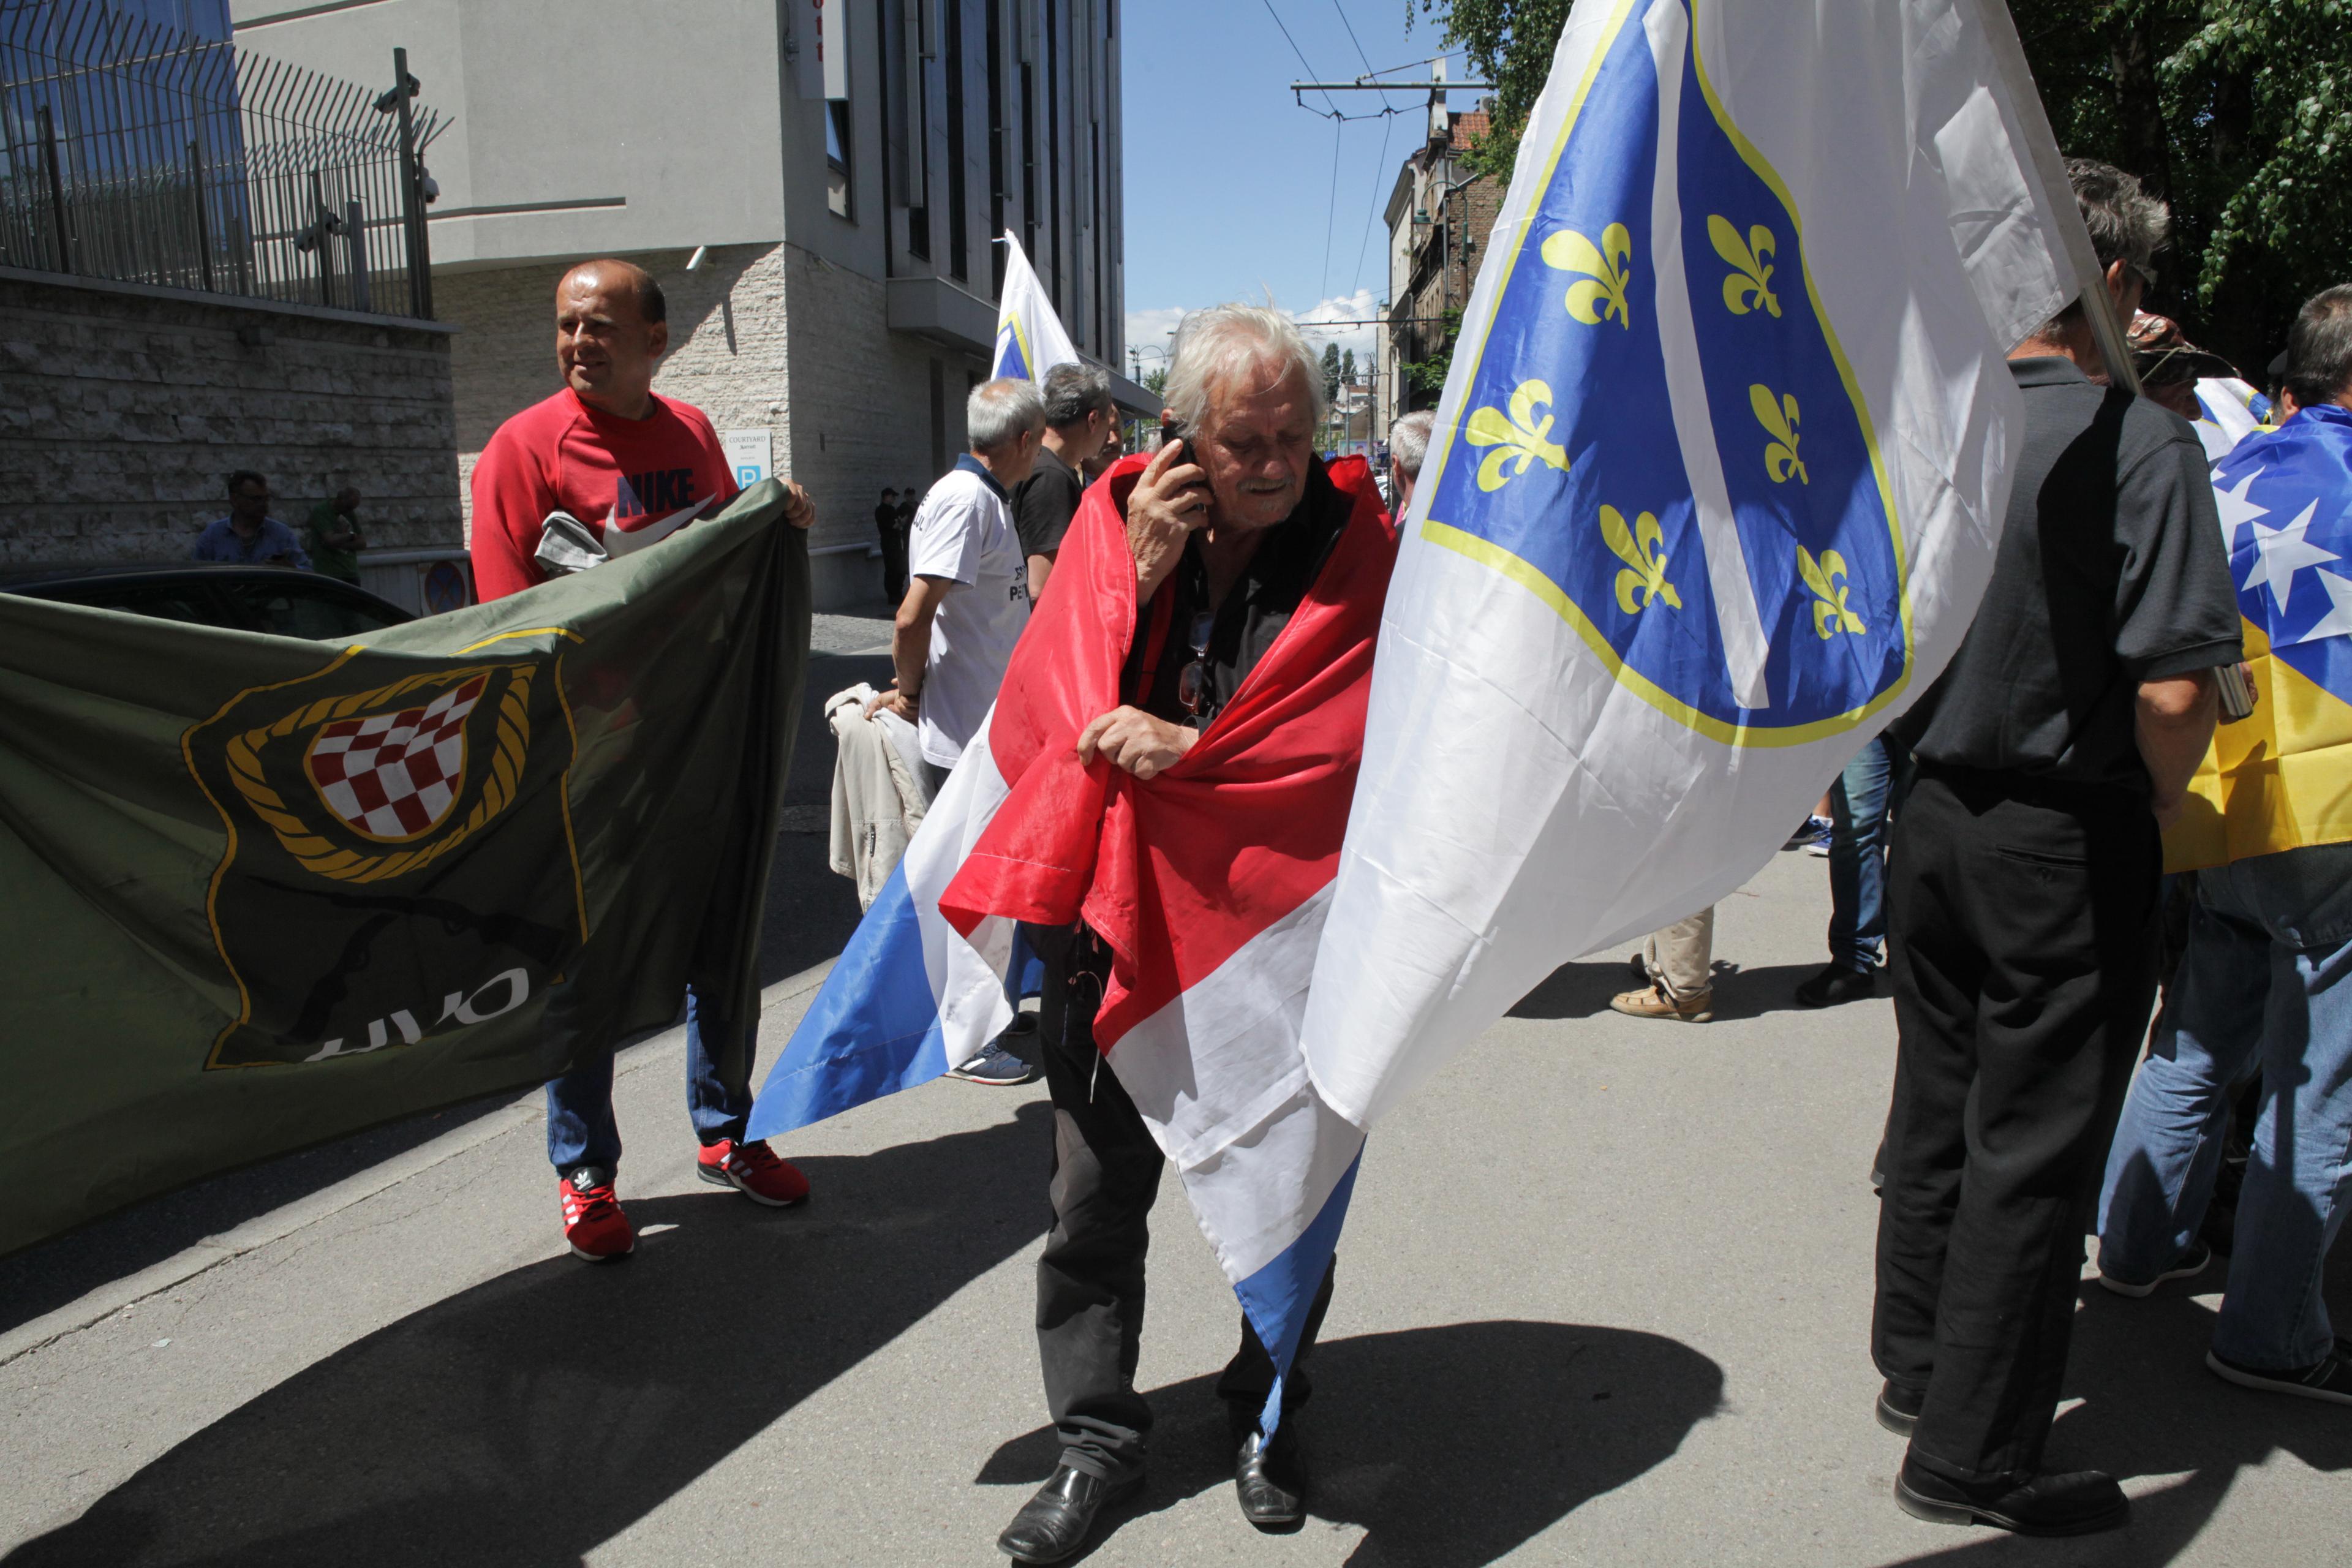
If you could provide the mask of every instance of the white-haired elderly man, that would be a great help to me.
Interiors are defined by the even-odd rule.
[[[1274,310],[1228,304],[1194,313],[1180,331],[1164,395],[1180,436],[1146,460],[1124,458],[1085,496],[1038,635],[1015,661],[1007,688],[1058,678],[1045,649],[1089,647],[1125,653],[1111,708],[1074,713],[1076,761],[1090,770],[1101,760],[1130,776],[1121,790],[1163,885],[1184,884],[1158,922],[1127,933],[1135,943],[1171,942],[1199,901],[1239,916],[1262,889],[1225,888],[1152,835],[1182,832],[1226,782],[1248,783],[1218,807],[1234,845],[1274,844],[1294,829],[1302,781],[1336,779],[1330,808],[1311,811],[1335,855],[1361,741],[1361,700],[1395,542],[1363,462],[1349,458],[1327,469],[1311,444],[1324,412],[1320,367],[1295,325]],[[1171,954],[1118,950],[1083,921],[1023,928],[1046,963],[1038,1039],[1055,1114],[1054,1226],[1039,1262],[1038,1335],[1048,1405],[1063,1449],[1055,1473],[1000,1536],[999,1548],[1021,1563],[1055,1563],[1079,1552],[1099,1510],[1140,1483],[1152,1412],[1134,1385],[1144,1308],[1148,1218],[1165,1168],[1161,1152],[1129,1092],[1105,1065],[1096,1036],[1107,990],[1124,1005],[1134,974],[1175,963]],[[1216,1388],[1233,1421],[1240,1511],[1261,1529],[1297,1522],[1304,1506],[1296,1412],[1308,1395],[1307,1363],[1332,1285],[1327,1273],[1311,1307],[1272,1439],[1259,1431],[1276,1369],[1249,1323]],[[1264,716],[1310,700],[1355,711],[1353,736]],[[1135,573],[1131,597],[1097,564],[1126,558]],[[1216,721],[1248,682],[1247,707],[1229,730]],[[1297,617],[1313,635],[1277,641]],[[1204,763],[1179,767],[1200,746]]]
[[[1392,513],[1401,521],[1408,511],[1433,430],[1435,416],[1429,410],[1410,413],[1393,423],[1390,435],[1393,494]]]
[[[908,584],[896,616],[891,648],[897,684],[868,705],[868,713],[885,706],[917,726],[929,784],[936,795],[991,708],[1031,607],[1024,553],[1009,510],[1009,496],[1034,471],[1046,422],[1036,388],[1025,380],[1000,377],[972,390],[966,409],[969,451],[929,489],[913,520],[908,546]],[[994,1044],[950,1075],[981,1084],[1013,1085],[1030,1081],[1034,1070],[1019,1058]]]

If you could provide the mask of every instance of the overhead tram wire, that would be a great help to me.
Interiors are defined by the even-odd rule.
[[[1336,216],[1336,201],[1340,149],[1339,122],[1346,118],[1338,109],[1337,103],[1327,89],[1324,96],[1330,106],[1329,115],[1335,122],[1334,164],[1327,209],[1326,253],[1318,291],[1328,296],[1328,287],[1332,233]],[[1261,0],[1268,14],[1291,47],[1302,68],[1312,77],[1313,70],[1297,42],[1270,0]]]
[[[1385,184],[1386,161],[1393,122],[1384,118],[1381,147],[1375,164],[1375,182],[1371,203],[1368,205],[1363,230],[1360,239],[1359,255],[1351,282],[1350,298],[1360,289],[1360,279],[1364,255],[1374,215],[1381,210],[1380,198],[1381,185]]]
[[[1275,8],[1271,0],[1262,0],[1263,5],[1292,48],[1295,56],[1311,79],[1314,73],[1303,52]],[[1326,89],[1325,95],[1331,117],[1341,118],[1337,103]]]
[[[1331,0],[1334,9],[1338,14],[1368,74],[1373,74],[1368,57],[1345,12],[1339,0]]]
[[[1334,120],[1334,157],[1329,195],[1327,203],[1326,250],[1321,277],[1318,282],[1318,300],[1328,299],[1328,271],[1336,215],[1336,197],[1339,172],[1343,126],[1341,121]]]

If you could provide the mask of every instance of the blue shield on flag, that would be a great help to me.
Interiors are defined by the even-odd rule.
[[[1527,227],[1505,267],[1492,325],[1472,355],[1460,439],[1448,449],[1429,505],[1429,538],[1511,574],[1565,617],[1624,684],[1664,710],[1719,740],[1769,744],[1854,724],[1902,687],[1910,667],[1900,529],[1871,420],[1809,280],[1801,226],[1778,177],[1717,101],[1685,25],[1647,28],[1628,13],[1567,118]]]

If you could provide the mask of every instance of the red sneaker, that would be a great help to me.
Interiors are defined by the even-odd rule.
[[[796,1167],[773,1153],[765,1142],[738,1142],[724,1140],[698,1150],[698,1173],[704,1182],[734,1187],[756,1202],[776,1207],[794,1206],[810,1196],[810,1183]]]
[[[617,1201],[611,1172],[600,1167],[582,1166],[559,1182],[565,1238],[573,1256],[591,1261],[604,1261],[627,1255],[635,1249],[634,1229]]]

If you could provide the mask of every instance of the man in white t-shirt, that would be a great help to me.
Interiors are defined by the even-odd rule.
[[[968,453],[929,489],[913,521],[908,546],[908,586],[896,616],[892,648],[897,684],[868,705],[868,714],[885,707],[917,725],[929,784],[935,795],[986,717],[1030,611],[1025,557],[1007,503],[1011,492],[1034,468],[1045,424],[1044,406],[1035,387],[1026,381],[1003,377],[973,389],[967,403]],[[1009,1085],[1027,1082],[1034,1071],[1026,1062],[995,1044],[950,1075],[976,1082]]]
[[[1006,377],[974,388],[966,405],[970,451],[930,488],[913,521],[908,550],[909,586],[896,616],[892,649],[897,685],[875,701],[916,724],[934,792],[943,784],[989,710],[1030,609],[1025,559],[1009,511],[1008,494],[1033,470],[1045,426],[1042,404],[1032,383]]]

